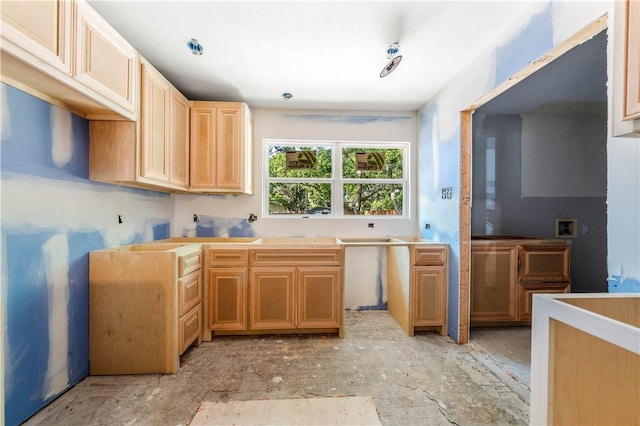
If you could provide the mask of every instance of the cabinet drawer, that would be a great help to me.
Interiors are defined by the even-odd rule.
[[[201,304],[199,304],[178,320],[178,340],[179,354],[181,355],[193,342],[197,340],[201,330]]]
[[[179,316],[182,316],[196,305],[201,302],[202,297],[201,274],[200,270],[198,270],[178,280],[178,312]]]
[[[416,247],[414,250],[414,265],[442,265],[446,264],[447,256],[447,251],[445,247]]]
[[[179,256],[178,261],[178,276],[182,277],[193,272],[201,269],[202,251],[197,251],[183,256]]]
[[[554,284],[530,284],[520,285],[518,291],[518,320],[531,321],[532,319],[532,296],[535,294],[564,293],[570,293],[570,283],[556,283]]]
[[[215,250],[211,249],[207,251],[207,268],[216,267],[238,267],[247,266],[248,260],[248,250],[231,250],[227,249]]]
[[[566,282],[570,281],[570,246],[534,245],[523,245],[519,247],[518,258],[518,280],[521,282]]]
[[[341,249],[330,249],[320,248],[296,250],[296,249],[277,249],[263,249],[250,251],[250,260],[251,266],[271,266],[275,265],[298,266],[341,266],[342,262],[343,253]]]

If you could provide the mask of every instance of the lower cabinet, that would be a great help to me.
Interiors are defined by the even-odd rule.
[[[413,279],[414,285],[414,305],[413,309],[414,321],[414,326],[441,326],[445,323],[446,295],[447,290],[444,285],[447,281],[445,274],[447,269],[446,266],[414,266],[413,271],[414,275]]]
[[[443,335],[447,334],[448,267],[448,256],[449,246],[445,244],[420,243],[405,245],[392,245],[387,248],[387,281],[388,311],[408,335],[413,336],[416,331],[436,331]]]
[[[249,327],[254,330],[277,329],[293,329],[297,326],[295,322],[296,302],[296,287],[295,282],[296,268],[289,268],[279,267],[277,268],[252,268],[250,282],[250,316]]]
[[[211,268],[209,271],[208,283],[209,281],[209,310],[210,314],[207,326],[212,330],[236,330],[238,331],[247,330],[247,288],[248,284],[247,277],[247,268]]]
[[[251,268],[250,305],[250,315],[249,328],[253,330],[268,329],[296,329],[338,328],[341,324],[342,290],[342,267],[307,267],[289,268],[280,267],[276,268]]]
[[[293,332],[335,332],[343,336],[343,249],[334,247],[311,248],[263,247],[259,249],[243,248],[229,248],[213,244],[206,245],[204,250],[207,270],[205,299],[206,303],[204,339],[210,341],[212,334],[249,334]]]
[[[472,247],[471,258],[471,283],[470,316],[471,322],[494,321],[515,321],[517,317],[516,309],[517,285],[516,281],[517,263],[517,250],[515,246],[478,245]]]
[[[473,240],[471,252],[471,273],[470,314],[471,326],[526,325],[532,322],[532,294],[565,293],[570,292],[570,245],[567,241],[555,240],[521,239],[500,239],[494,236],[494,239]]]
[[[201,341],[202,321],[202,307],[201,246],[196,244],[145,243],[89,252],[89,371],[91,375],[174,373],[180,368],[180,355],[192,345]]]

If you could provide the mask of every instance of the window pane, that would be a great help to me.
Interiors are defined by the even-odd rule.
[[[344,215],[403,215],[403,185],[399,184],[368,184],[345,184],[343,188],[344,190]]]
[[[369,179],[373,178],[380,179],[403,179],[403,150],[399,148],[342,148],[342,172],[344,178],[362,178]]]
[[[269,183],[269,213],[274,215],[283,214],[327,214],[331,213],[331,183]]]
[[[331,147],[289,146],[283,146],[269,145],[269,177],[282,178],[332,178],[332,162]],[[313,156],[308,156],[309,161],[305,166],[310,166],[313,161],[316,161],[312,168],[287,168],[287,152],[292,153],[301,151],[310,152],[315,152],[315,160],[312,160]],[[298,167],[305,167],[304,161],[308,159],[301,155],[301,160]]]

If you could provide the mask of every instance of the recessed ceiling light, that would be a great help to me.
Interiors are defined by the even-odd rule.
[[[292,94],[288,92],[284,92],[282,95],[283,99],[286,100],[290,100],[293,96]]]
[[[195,39],[193,38],[187,42],[187,46],[191,51],[193,55],[199,56],[203,54],[203,46]]]

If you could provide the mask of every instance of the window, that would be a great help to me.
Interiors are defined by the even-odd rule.
[[[409,143],[373,142],[365,143],[264,140],[264,216],[277,217],[357,217],[365,215],[372,215],[407,218],[407,185],[409,149]]]

